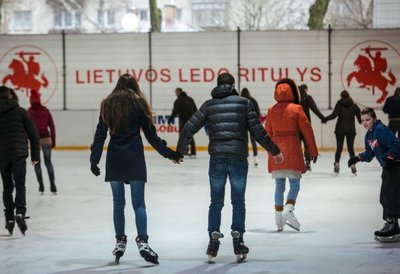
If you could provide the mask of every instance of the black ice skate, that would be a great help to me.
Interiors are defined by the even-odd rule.
[[[244,244],[242,235],[237,231],[232,231],[231,234],[233,238],[233,244],[234,252],[237,257],[237,262],[240,263],[246,260],[247,256],[247,255],[249,252],[249,248],[246,246]]]
[[[5,227],[8,231],[10,235],[11,236],[12,236],[14,227],[15,225],[15,221],[13,220],[6,220],[6,224]]]
[[[384,226],[381,230],[377,231],[375,231],[375,240],[382,242],[393,242],[400,241],[400,230],[397,219],[392,218],[388,218]]]
[[[334,172],[335,174],[339,174],[340,168],[339,164],[340,163],[336,162],[334,164]]]
[[[147,241],[141,237],[139,235],[136,239],[137,246],[141,256],[145,259],[145,261],[155,264],[159,264],[158,260],[158,256],[157,253],[152,250],[149,245]]]
[[[27,217],[26,217],[21,214],[17,214],[16,219],[17,226],[18,226],[22,234],[25,235],[25,233],[27,229],[27,225],[25,219],[29,218]]]
[[[212,262],[212,258],[216,257],[218,253],[220,243],[219,239],[224,237],[223,234],[217,231],[213,231],[211,234],[211,239],[209,242],[208,247],[206,253],[208,256],[208,262],[210,263]]]
[[[123,256],[126,249],[127,240],[127,236],[125,235],[120,236],[116,237],[116,246],[114,250],[113,249],[113,254],[115,257],[115,262],[118,263],[119,263],[119,259]]]
[[[357,176],[357,170],[355,165],[351,165],[350,168],[351,168],[351,172],[356,176]]]

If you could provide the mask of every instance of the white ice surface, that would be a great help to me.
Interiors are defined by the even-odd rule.
[[[114,258],[111,254],[115,244],[112,216],[112,199],[109,184],[104,182],[104,154],[101,162],[102,176],[94,177],[89,170],[89,152],[54,151],[53,156],[58,192],[56,196],[50,194],[46,175],[46,193],[40,196],[33,168],[29,165],[27,175],[28,230],[24,238],[16,227],[13,236],[9,237],[4,227],[4,217],[0,218],[0,273],[178,273],[182,274],[203,273],[400,273],[400,243],[380,243],[373,240],[373,231],[382,228],[382,211],[379,202],[380,178],[381,169],[376,161],[357,164],[358,176],[353,176],[346,166],[348,154],[343,152],[340,175],[333,175],[333,153],[323,153],[310,174],[303,176],[295,213],[301,224],[301,231],[297,232],[286,226],[282,233],[277,233],[274,220],[274,182],[266,170],[266,158],[263,151],[259,157],[260,165],[253,168],[251,156],[246,197],[247,212],[245,242],[251,250],[246,263],[236,264],[230,237],[231,206],[229,183],[226,189],[226,201],[223,213],[221,230],[225,236],[214,264],[208,264],[205,253],[207,246],[207,215],[209,203],[208,168],[208,155],[204,152],[199,153],[197,159],[187,159],[180,165],[175,165],[154,152],[146,152],[148,172],[148,182],[146,189],[149,241],[151,247],[160,255],[160,265],[152,266],[141,258],[133,241],[136,233],[129,194],[127,199],[126,216],[127,250],[119,265],[112,265]]]

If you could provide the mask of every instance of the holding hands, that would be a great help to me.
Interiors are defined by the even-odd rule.
[[[284,160],[284,158],[281,152],[278,154],[273,156],[273,158],[275,162],[275,163],[279,164],[283,162]]]
[[[360,158],[357,156],[350,158],[348,162],[348,167],[352,167],[351,166],[356,164],[356,163],[360,161]]]
[[[168,156],[168,160],[169,159],[175,163],[176,164],[181,164],[179,163],[183,162],[183,157],[184,159],[183,154],[182,156],[179,152],[173,151],[172,151],[170,155]]]

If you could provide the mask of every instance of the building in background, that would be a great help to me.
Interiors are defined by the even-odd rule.
[[[149,0],[122,0],[116,1],[94,0],[4,0],[1,9],[1,17],[0,34],[37,34],[58,33],[63,30],[68,33],[89,33],[148,32],[150,28],[150,21]],[[309,7],[313,4],[315,0],[157,0],[158,7],[162,12],[162,32],[199,31],[214,31],[235,30],[239,27],[243,30],[272,30],[307,29]],[[400,28],[400,0],[331,0],[325,20],[325,24],[337,29],[348,28]]]

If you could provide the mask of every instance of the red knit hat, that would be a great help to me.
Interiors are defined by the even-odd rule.
[[[41,105],[41,101],[40,97],[41,95],[38,90],[32,89],[30,93],[30,102],[31,106],[37,104]]]

